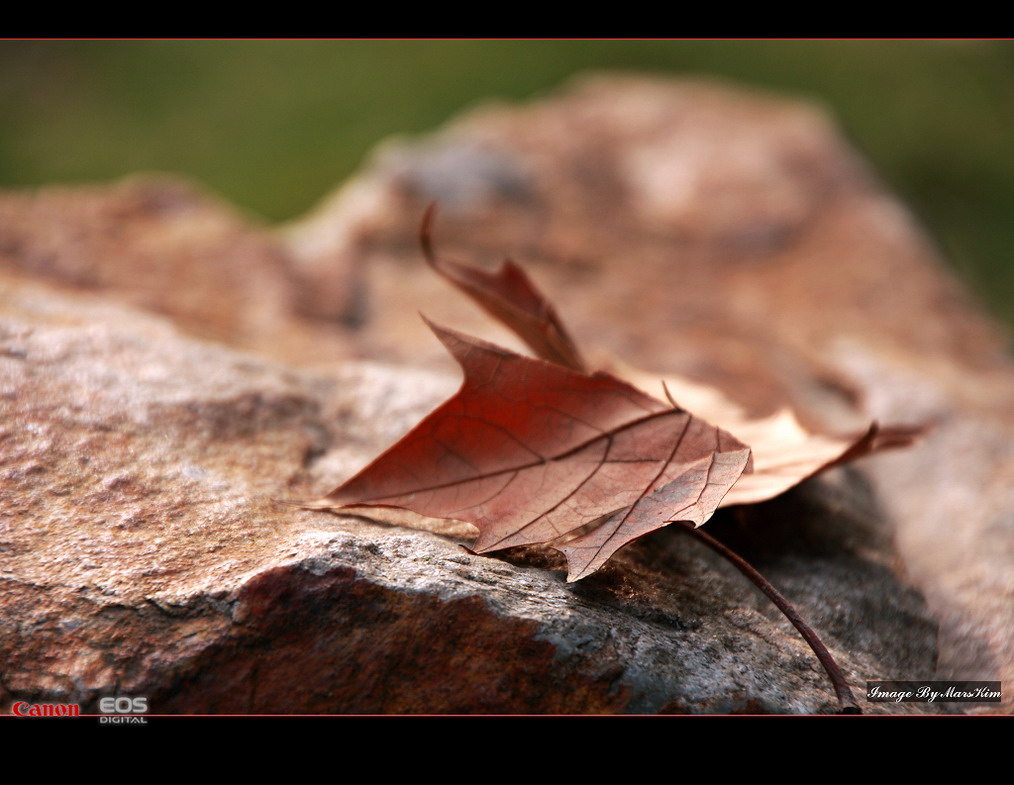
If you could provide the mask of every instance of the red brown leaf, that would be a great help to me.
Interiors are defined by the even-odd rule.
[[[430,231],[436,206],[431,205],[425,213],[421,227],[420,240],[425,257],[431,268],[471,298],[490,315],[514,331],[538,357],[580,372],[587,370],[578,350],[549,301],[538,291],[525,272],[510,259],[506,259],[496,273],[488,273],[475,267],[437,258],[433,249]]]
[[[432,517],[466,520],[480,529],[474,551],[485,552],[524,544],[550,543],[567,554],[570,581],[592,573],[623,544],[676,520],[703,524],[742,473],[750,470],[750,449],[729,434],[684,411],[668,405],[605,373],[583,374],[545,361],[527,358],[457,332],[430,325],[462,367],[465,377],[460,390],[390,449],[354,477],[311,506],[322,510],[364,505],[399,507]],[[568,542],[553,543],[578,529],[597,522],[593,529]]]
[[[681,404],[749,444],[753,451],[754,471],[743,475],[720,506],[755,503],[775,497],[818,473],[880,450],[910,445],[924,429],[917,427],[870,425],[867,430],[839,437],[822,435],[805,429],[790,411],[784,410],[766,418],[756,419],[746,417],[743,411],[720,392],[675,376],[667,376],[663,382]],[[549,301],[514,263],[507,259],[497,274],[490,274],[468,265],[438,259],[432,247],[431,230],[435,209],[432,204],[424,214],[420,235],[424,255],[432,268],[471,297],[491,315],[516,333],[538,357],[580,371],[587,371],[577,349]],[[630,367],[614,359],[615,373],[641,389],[658,386],[659,378]],[[580,547],[582,542],[576,540],[569,546],[571,552]]]

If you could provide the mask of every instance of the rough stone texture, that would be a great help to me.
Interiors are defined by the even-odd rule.
[[[825,639],[857,687],[878,678],[1012,678],[1014,375],[1002,336],[967,303],[904,211],[890,199],[821,114],[806,106],[710,85],[610,78],[590,81],[541,104],[483,109],[428,140],[384,146],[364,173],[304,221],[272,236],[186,185],[158,180],[0,196],[0,700],[69,701],[93,710],[103,694],[147,695],[155,712],[827,712],[834,706],[825,676],[795,632],[737,573],[678,530],[663,530],[628,547],[595,576],[566,585],[559,553],[528,547],[488,558],[467,553],[468,526],[361,510],[348,517],[305,511],[277,502],[323,494],[375,456],[456,387],[453,367],[416,313],[511,345],[512,341],[421,264],[415,238],[423,206],[439,198],[438,247],[457,258],[490,263],[509,253],[531,270],[581,343],[649,369],[681,373],[720,387],[759,414],[790,402],[815,426],[840,430],[869,418],[936,424],[921,446],[835,471],[765,505],[722,511],[707,525],[781,586]],[[957,711],[966,705],[863,705],[871,711]]]

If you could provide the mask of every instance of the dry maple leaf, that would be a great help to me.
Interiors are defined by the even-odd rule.
[[[430,517],[462,519],[475,525],[480,533],[473,550],[480,553],[525,544],[548,543],[567,554],[570,581],[592,573],[623,545],[674,520],[703,524],[743,472],[750,470],[750,449],[726,432],[682,410],[666,404],[605,373],[585,374],[545,361],[524,357],[480,340],[430,324],[464,371],[464,381],[459,391],[365,469],[310,507],[333,510],[361,505],[401,507]],[[595,527],[566,543],[555,542],[590,523]]]
[[[880,450],[911,445],[923,431],[922,427],[882,426],[875,422],[858,432],[833,437],[806,429],[788,408],[764,418],[752,418],[719,391],[672,375],[661,377],[635,369],[618,360],[611,361],[609,371],[644,391],[662,385],[669,400],[726,430],[753,448],[753,471],[742,475],[720,506],[755,503],[771,499],[823,471]],[[513,331],[539,358],[580,371],[587,370],[575,345],[553,307],[522,270],[508,258],[497,273],[492,274],[462,263],[438,259],[432,248],[431,229],[436,205],[430,205],[422,220],[420,242],[429,266],[478,303],[484,310]]]
[[[308,508],[336,510],[354,506],[394,506],[432,517],[465,520],[480,529],[474,550],[480,553],[526,544],[547,543],[566,554],[571,582],[591,574],[622,546],[673,521],[703,524],[719,505],[752,503],[772,498],[820,471],[880,448],[910,444],[918,429],[870,427],[867,431],[840,439],[808,432],[788,410],[763,419],[751,419],[718,391],[671,376],[662,384],[671,406],[641,391],[653,377],[624,366],[619,373],[636,386],[603,372],[587,375],[578,351],[554,309],[519,267],[507,260],[495,275],[460,263],[437,260],[430,238],[433,207],[424,216],[420,243],[431,267],[517,334],[542,360],[533,360],[460,333],[430,325],[462,367],[466,379],[458,393],[421,422],[414,430],[354,477]],[[672,388],[682,402],[693,401],[694,417],[674,402]]]

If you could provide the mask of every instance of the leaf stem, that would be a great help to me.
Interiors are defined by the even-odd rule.
[[[830,653],[813,630],[809,627],[792,605],[775,587],[744,559],[712,536],[696,528],[690,522],[679,522],[680,528],[698,539],[731,563],[760,589],[779,609],[796,628],[811,648],[830,678],[840,706],[840,714],[863,714],[856,702],[843,673]]]

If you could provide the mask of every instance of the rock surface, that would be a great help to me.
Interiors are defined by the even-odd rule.
[[[476,111],[428,140],[386,145],[358,178],[300,223],[271,234],[178,180],[133,180],[113,186],[0,194],[0,701],[71,702],[91,712],[105,695],[145,695],[154,713],[829,712],[836,707],[825,676],[795,632],[734,570],[673,527],[642,539],[584,582],[566,584],[560,554],[534,547],[482,558],[468,553],[469,526],[364,510],[342,517],[281,504],[322,495],[368,462],[457,387],[455,369],[417,314],[511,346],[516,343],[422,265],[416,239],[422,209],[434,198],[441,203],[435,238],[443,254],[482,264],[511,255],[530,270],[582,345],[652,370],[679,373],[715,386],[759,414],[791,403],[813,427],[844,431],[870,419],[935,425],[921,445],[834,471],[768,503],[720,512],[707,527],[737,548],[790,597],[838,657],[868,712],[993,711],[998,706],[868,704],[861,699],[867,679],[1014,679],[1014,488],[1014,372],[1003,336],[968,303],[907,215],[884,191],[821,113],[799,104],[715,86],[613,77],[586,81],[543,103]]]

